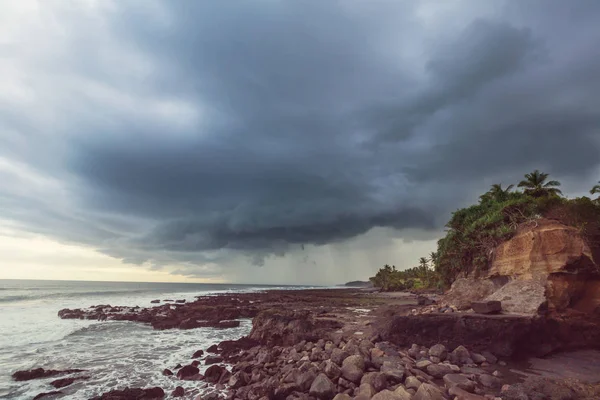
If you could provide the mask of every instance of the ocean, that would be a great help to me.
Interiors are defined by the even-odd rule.
[[[222,293],[260,291],[272,289],[299,289],[308,287],[218,284],[56,281],[0,280],[0,399],[30,400],[39,393],[57,390],[48,384],[55,378],[16,382],[10,378],[14,371],[41,367],[47,369],[85,369],[90,379],[74,383],[62,390],[66,399],[88,399],[111,389],[160,386],[167,394],[177,386],[183,386],[188,393],[186,399],[193,399],[201,382],[188,382],[161,375],[164,368],[172,369],[179,363],[185,365],[196,350],[206,348],[223,340],[237,339],[251,331],[251,320],[243,320],[238,328],[219,330],[211,328],[156,331],[142,323],[115,321],[65,320],[58,318],[57,313],[62,308],[83,308],[99,304],[150,307],[153,299],[185,299],[190,302],[195,296]]]

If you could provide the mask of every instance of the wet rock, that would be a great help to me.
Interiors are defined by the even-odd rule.
[[[444,375],[450,374],[454,372],[452,368],[449,365],[445,364],[432,364],[427,367],[427,373],[435,378],[443,378]]]
[[[419,296],[418,295],[417,300],[418,305],[423,305],[425,306],[435,304],[435,301],[425,296]]]
[[[365,365],[363,357],[359,355],[352,355],[343,360],[341,371],[343,377],[348,380],[355,383],[359,383],[364,373]]]
[[[436,357],[443,361],[446,359],[447,355],[447,351],[446,347],[442,344],[436,344],[429,349],[429,356]]]
[[[160,303],[160,300],[153,300],[149,303],[155,304]]]
[[[202,350],[198,350],[195,352],[194,353],[191,358],[198,358],[203,356],[204,355],[204,351]]]
[[[205,365],[210,365],[218,363],[223,362],[223,357],[217,356],[207,356],[205,360]]]
[[[310,387],[309,392],[310,395],[323,400],[329,400],[333,398],[337,389],[331,380],[324,374],[322,373],[315,378]]]
[[[196,367],[192,365],[187,365],[179,369],[177,373],[177,377],[180,379],[185,380],[189,379],[198,374],[199,374],[199,369]]]
[[[502,310],[501,301],[488,300],[490,301],[483,301],[475,302],[471,303],[471,307],[476,313],[481,314],[489,314],[498,313]]]
[[[487,360],[483,355],[476,353],[471,353],[471,357],[474,363],[479,364],[483,364],[481,363],[487,362]]]
[[[56,388],[62,388],[70,385],[74,382],[78,380],[85,380],[90,378],[87,376],[81,376],[79,377],[65,378],[52,381],[50,384],[51,385]]]
[[[209,347],[208,347],[206,351],[210,353],[218,353],[218,346],[215,344],[214,344]]]
[[[448,374],[443,377],[444,383],[447,389],[449,389],[456,386],[464,390],[472,393],[475,389],[476,384],[466,376],[461,374]]]
[[[175,304],[176,303],[182,304],[187,302],[186,301],[185,299],[181,299],[179,300],[175,300]]]
[[[431,384],[427,383],[422,383],[413,398],[413,400],[445,400],[441,390],[437,387]]]
[[[171,396],[176,397],[183,397],[185,394],[185,390],[183,387],[179,386],[178,385],[175,389],[175,390],[172,391]]]
[[[428,366],[434,364],[429,360],[420,360],[414,365],[418,368],[422,370],[425,370]]]
[[[205,380],[210,383],[217,383],[221,382],[223,375],[228,373],[227,369],[219,365],[211,365],[204,373]]]
[[[246,372],[242,371],[238,371],[230,377],[228,383],[229,387],[235,389],[239,388],[248,384],[250,380],[250,378]]]
[[[99,396],[93,398],[90,400],[141,400],[160,399],[164,398],[165,393],[163,389],[159,387],[155,387],[147,389],[135,388],[128,388],[121,390],[112,390]]]
[[[35,368],[37,369],[16,371],[16,372],[12,374],[12,378],[16,381],[26,381],[34,379],[46,378],[59,375],[81,372],[85,371],[79,369],[61,370],[46,370],[42,368]]]
[[[59,395],[63,393],[64,392],[58,391],[52,391],[50,392],[40,393],[33,398],[33,400],[37,400],[42,398],[50,396]]]
[[[162,373],[163,376],[172,376],[173,374],[173,372],[172,371],[168,369],[164,369]]]
[[[196,360],[195,360],[190,364],[193,366],[198,367],[200,365],[200,361]]]

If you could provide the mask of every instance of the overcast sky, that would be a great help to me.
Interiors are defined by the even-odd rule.
[[[384,262],[407,268],[434,249],[452,210],[473,202],[491,183],[516,183],[525,172],[540,168],[562,182],[566,195],[584,195],[600,177],[600,4],[597,0],[432,1],[278,0],[232,1],[74,0],[0,0],[0,278],[246,282],[332,284],[370,277]]]

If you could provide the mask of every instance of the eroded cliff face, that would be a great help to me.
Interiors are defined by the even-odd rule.
[[[600,313],[600,267],[594,260],[593,251],[577,228],[564,225],[554,220],[540,219],[536,223],[522,226],[514,237],[498,246],[495,250],[487,274],[477,279],[461,279],[456,281],[447,297],[449,301],[464,309],[468,301],[491,300],[501,301],[503,310],[510,313],[531,315],[570,309],[586,313]]]
[[[496,248],[487,277],[505,276],[515,279],[525,279],[544,278],[553,273],[571,273],[580,274],[586,271],[600,273],[597,265],[592,260],[592,251],[579,232],[577,228],[567,226],[555,221],[540,219],[536,225],[529,225],[522,227],[514,237]]]

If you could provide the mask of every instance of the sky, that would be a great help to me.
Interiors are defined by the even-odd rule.
[[[568,196],[585,195],[600,177],[600,1],[354,0],[159,1],[155,0],[0,0],[0,278],[322,284],[326,285],[367,278],[386,262],[404,270],[434,250],[452,211],[472,203],[493,183],[516,183],[526,173],[539,168],[562,182]]]

